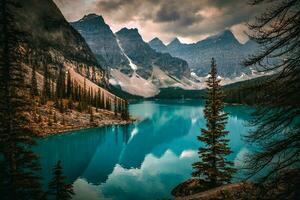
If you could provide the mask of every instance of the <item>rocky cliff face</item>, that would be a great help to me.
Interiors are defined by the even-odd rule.
[[[242,62],[244,58],[248,55],[254,52],[259,47],[255,43],[251,41],[244,44],[240,44],[229,29],[217,35],[208,38],[193,44],[182,44],[176,37],[169,45],[157,45],[159,42],[157,38],[149,42],[150,46],[154,49],[160,52],[167,52],[174,56],[181,58],[187,61],[192,70],[199,76],[205,76],[208,74],[210,67],[210,63],[212,56],[216,59],[218,67],[218,73],[223,77],[233,78],[240,76],[244,73],[245,74],[250,74],[251,70],[242,66]]]
[[[137,29],[130,29],[124,28],[114,34],[109,27],[104,21],[102,17],[94,14],[86,15],[80,20],[71,24],[85,39],[96,56],[109,70],[110,74],[110,83],[114,85],[120,86],[122,90],[132,94],[146,97],[153,96],[159,92],[159,88],[164,87],[193,87],[190,84],[180,82],[190,78],[190,71],[187,62],[181,59],[174,57],[167,53],[163,53],[157,52],[150,47],[148,43],[144,42]]]
[[[87,43],[101,64],[107,67],[114,68],[118,68],[122,71],[126,73],[132,72],[127,59],[123,54],[117,42],[116,37],[108,25],[104,21],[102,17],[95,14],[88,14],[78,21],[71,23],[71,24],[85,39]]]
[[[170,74],[179,78],[190,75],[188,66],[186,62],[180,59],[172,57],[168,54],[159,53],[155,51],[145,42],[144,42],[137,29],[128,29],[124,28],[115,34],[112,31],[109,26],[105,23],[103,18],[95,14],[90,14],[77,21],[70,24],[83,36],[94,53],[100,61],[104,60],[104,64],[110,68],[114,69],[118,69],[125,74],[131,76],[133,72],[131,65],[131,60],[137,67],[136,73],[146,79],[151,78],[153,66],[157,66],[162,70]]]
[[[154,66],[158,66],[161,70],[167,73],[172,76],[174,76],[180,79],[183,77],[190,77],[190,71],[187,62],[181,59],[174,57],[167,53],[163,53],[157,52],[150,47],[146,42],[144,42],[137,29],[130,29],[124,28],[117,32],[116,34],[125,52],[132,61],[138,66],[137,73],[146,79],[150,77]]]
[[[104,71],[98,63],[92,52],[80,34],[70,26],[54,3],[50,0],[30,0],[24,1],[18,0],[21,6],[16,12],[16,20],[18,28],[25,33],[23,40],[24,42],[21,44],[24,56],[24,63],[29,65],[29,67],[36,64],[37,71],[43,74],[44,67],[47,67],[53,77],[54,75],[58,73],[58,69],[62,68],[66,71],[71,68],[85,77],[98,84],[103,84]]]

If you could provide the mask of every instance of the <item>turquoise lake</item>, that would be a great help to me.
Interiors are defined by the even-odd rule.
[[[123,126],[112,126],[78,131],[56,136],[51,136],[40,140],[34,150],[39,154],[42,167],[42,174],[45,184],[51,179],[51,170],[56,161],[61,160],[64,172],[74,187],[75,193],[74,200],[100,200],[104,199],[123,200],[150,200],[172,198],[170,192],[176,185],[190,177],[192,170],[191,164],[198,159],[197,150],[201,144],[196,138],[200,133],[200,129],[205,127],[205,120],[203,116],[203,104],[198,101],[146,101],[130,104],[130,115],[140,120],[134,124]],[[243,138],[250,130],[247,123],[253,110],[245,106],[227,106],[224,110],[230,114],[226,128],[229,132],[230,146],[233,152],[229,157],[238,169],[243,166],[243,158],[250,149]],[[235,177],[242,177],[239,173]]]

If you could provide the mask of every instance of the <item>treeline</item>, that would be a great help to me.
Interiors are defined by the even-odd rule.
[[[62,113],[66,111],[66,109],[74,109],[80,112],[88,111],[93,116],[93,111],[92,107],[96,107],[96,112],[98,112],[98,109],[103,109],[111,111],[114,111],[115,115],[120,115],[124,119],[129,119],[128,101],[112,95],[107,95],[105,91],[99,88],[96,92],[92,87],[87,87],[85,78],[83,86],[76,81],[72,79],[71,75],[69,71],[64,71],[62,67],[60,67],[58,73],[54,75],[50,73],[47,65],[44,66],[43,73],[44,77],[43,86],[41,92],[39,92],[38,87],[36,75],[36,68],[33,64],[32,71],[30,89],[32,96],[39,96],[40,102],[42,105],[46,104],[48,100],[53,101],[56,108]]]
[[[231,84],[223,86],[222,89],[224,93],[224,100],[226,103],[235,104],[239,104],[256,105],[264,99],[267,95],[266,91],[264,90],[263,89],[268,82],[272,80],[273,76],[262,76],[264,77],[260,77],[253,79],[244,81]]]
[[[263,100],[261,98],[265,98],[266,94],[265,90],[261,89],[272,80],[272,76],[265,76],[252,79],[244,81],[238,82],[220,87],[224,94],[224,102],[231,104],[241,104],[254,105]],[[203,99],[207,89],[197,90],[185,90],[181,88],[163,88],[158,95],[149,99]]]

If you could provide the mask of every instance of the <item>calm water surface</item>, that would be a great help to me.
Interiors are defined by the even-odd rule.
[[[62,161],[64,173],[73,184],[76,195],[73,199],[80,200],[98,200],[103,199],[124,200],[138,200],[172,198],[170,192],[172,188],[184,180],[190,177],[192,170],[191,164],[198,159],[197,150],[201,144],[196,140],[196,136],[200,134],[200,129],[206,125],[203,116],[203,105],[198,101],[167,101],[153,102],[147,101],[129,105],[131,116],[141,119],[136,124],[125,126],[114,126],[78,131],[63,135],[53,136],[40,140],[38,145],[35,149],[41,157],[42,173],[45,185],[51,177],[51,169],[58,160]],[[234,152],[229,157],[234,163],[236,167],[241,167],[243,163],[243,156],[250,150],[241,137],[249,131],[247,124],[252,110],[248,107],[242,106],[229,106],[225,108],[229,115],[229,119],[226,128],[230,133],[230,146]]]

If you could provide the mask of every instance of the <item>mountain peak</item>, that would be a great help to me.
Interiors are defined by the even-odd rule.
[[[135,33],[139,34],[139,33],[137,28],[129,28],[125,27],[123,28],[117,32],[120,33],[132,33],[130,34]]]
[[[209,37],[203,40],[198,41],[196,44],[201,46],[203,45],[220,44],[226,44],[231,43],[240,44],[236,38],[235,37],[233,33],[228,29],[225,30],[215,35]]]
[[[158,38],[156,37],[154,38],[150,41],[149,42],[150,47],[155,50],[159,52],[162,52],[167,50],[167,49],[166,45]]]
[[[234,34],[228,29],[225,30],[219,34],[218,33],[219,37],[226,38],[235,38]]]
[[[120,36],[124,36],[129,38],[142,40],[142,38],[137,28],[129,28],[131,29],[124,27],[126,28],[123,28],[116,33],[116,35]]]
[[[150,43],[153,44],[157,44],[165,46],[163,42],[157,37],[153,38],[150,42],[149,40],[149,45]]]
[[[182,46],[182,44],[178,38],[177,37],[173,39],[167,46],[171,48],[176,48],[180,46],[181,44]]]
[[[178,38],[176,36],[170,43],[169,45],[174,44],[182,44]]]
[[[154,38],[149,42],[153,41],[162,42],[158,37],[156,37]]]
[[[87,29],[83,27],[89,27],[90,30],[92,30],[96,31],[100,29],[104,31],[106,31],[111,32],[110,28],[105,22],[102,16],[92,13],[93,14],[84,15],[84,17],[77,21],[70,23],[71,25],[77,29],[81,30],[82,29]]]
[[[102,16],[100,15],[98,15],[94,13],[91,13],[87,15],[84,15],[84,17],[78,21],[82,21],[80,22],[85,21],[97,19],[98,20],[99,18],[101,22],[102,20],[104,23],[104,20]]]

